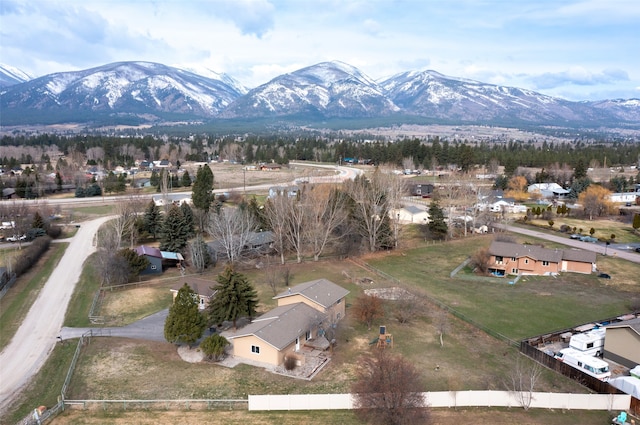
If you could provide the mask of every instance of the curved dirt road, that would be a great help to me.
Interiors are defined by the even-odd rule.
[[[55,346],[71,296],[80,277],[84,262],[95,249],[94,237],[100,226],[111,217],[104,217],[82,223],[63,256],[39,294],[12,340],[0,354],[0,417],[4,414],[17,394],[41,368]]]

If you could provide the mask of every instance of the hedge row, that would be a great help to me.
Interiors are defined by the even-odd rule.
[[[13,270],[16,276],[20,276],[28,271],[40,258],[48,249],[52,239],[48,236],[43,236],[35,239],[30,245],[23,249],[21,253],[15,261]]]

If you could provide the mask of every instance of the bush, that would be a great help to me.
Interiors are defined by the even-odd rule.
[[[20,276],[28,271],[40,258],[48,249],[51,241],[51,237],[45,236],[35,239],[33,243],[24,249],[22,251],[20,256],[16,260],[14,266],[14,272],[16,276]]]
[[[51,225],[47,230],[47,235],[53,239],[54,239],[58,238],[61,234],[63,229],[59,226],[55,225]]]
[[[284,366],[287,371],[290,371],[295,369],[297,365],[297,360],[295,357],[291,356],[286,356],[284,360]]]
[[[569,226],[564,224],[560,226],[560,229],[559,229],[561,233],[568,233],[572,231],[572,228]]]

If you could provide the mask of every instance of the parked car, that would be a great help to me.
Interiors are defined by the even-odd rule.
[[[600,278],[607,279],[611,279],[611,276],[609,274],[605,273],[599,273],[598,276]]]
[[[26,240],[26,235],[14,235],[7,238],[5,239],[9,242],[13,242],[22,241]]]
[[[571,234],[570,237],[570,239],[574,239],[577,240],[581,238],[583,236],[579,234]]]
[[[583,236],[578,240],[585,242],[589,242],[594,243],[598,241],[598,239],[594,237],[590,236]]]
[[[640,247],[636,248],[635,247],[635,252],[636,252],[640,253]]]

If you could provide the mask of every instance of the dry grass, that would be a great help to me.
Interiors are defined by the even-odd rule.
[[[134,423],[141,425],[170,425],[178,423],[185,425],[217,424],[232,425],[244,425],[248,423],[256,425],[296,425],[301,423],[331,425],[340,425],[361,424],[350,411],[323,411],[257,412],[218,410],[212,411],[143,411],[92,411],[89,415],[86,410],[74,409],[67,410],[51,422],[52,425],[125,425]],[[583,425],[598,425],[610,422],[612,415],[607,412],[534,410],[525,411],[521,409],[460,408],[456,409],[435,409],[430,412],[433,425],[457,425],[463,423],[471,423],[479,425],[564,425],[570,423],[579,423]]]
[[[120,326],[134,322],[164,308],[168,308],[171,305],[172,295],[165,285],[158,287],[138,287],[132,289],[106,293],[102,306],[100,310],[100,315],[105,316],[108,320],[108,326]]]

